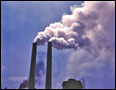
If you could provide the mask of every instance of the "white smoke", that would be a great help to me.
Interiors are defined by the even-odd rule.
[[[78,50],[72,52],[71,57],[70,55],[69,61],[67,66],[68,72],[69,77],[73,77],[72,76],[76,78],[76,77],[81,76],[90,75],[89,70],[95,68],[100,68],[104,66],[105,64],[105,62],[115,62],[115,59],[113,59],[115,56],[115,2],[107,2],[109,1],[103,2],[98,2],[92,1],[90,2],[84,2],[83,7],[81,8],[74,8],[72,9],[73,15],[77,16],[79,18],[78,20],[85,26],[84,30],[83,30],[85,34],[84,35],[89,39],[90,43],[89,45],[86,45],[86,47],[80,48],[78,48]],[[71,24],[69,23],[68,23],[64,22],[69,25]],[[113,70],[112,74],[114,72],[114,68]],[[112,68],[110,65],[109,68]],[[113,64],[112,64],[113,66],[115,65]]]
[[[107,34],[108,31],[104,30],[108,28],[104,27],[106,26],[107,22],[109,22],[109,18],[110,20],[114,14],[114,10],[115,4],[114,2],[98,2],[93,1],[89,2],[83,2],[85,3],[81,6],[83,7],[71,7],[71,10],[72,14],[70,15],[63,15],[62,18],[61,22],[56,22],[51,24],[47,27],[45,29],[43,32],[38,32],[38,34],[34,40],[34,42],[37,42],[39,44],[44,44],[45,42],[52,41],[54,47],[58,49],[71,48],[83,47],[89,45],[90,43],[94,44],[93,43],[96,38],[97,37],[99,38],[98,33],[103,33],[107,36],[108,32]],[[102,39],[106,38],[106,37],[102,37]],[[97,33],[97,36],[96,35]]]
[[[54,47],[58,49],[67,49],[71,48],[75,49],[70,56],[70,57],[67,64],[67,70],[68,74],[67,77],[73,76],[76,77],[80,75],[82,76],[86,74],[87,75],[89,75],[89,72],[85,72],[88,70],[95,67],[98,68],[104,66],[104,62],[109,60],[113,60],[110,62],[114,62],[115,61],[114,57],[115,59],[115,2],[113,1],[86,1],[79,7],[77,6],[71,7],[71,10],[72,14],[70,15],[64,14],[60,22],[56,22],[51,24],[47,27],[45,29],[43,32],[38,32],[38,34],[34,40],[34,42],[36,42],[39,44],[37,45],[43,44],[49,41],[51,41]]]

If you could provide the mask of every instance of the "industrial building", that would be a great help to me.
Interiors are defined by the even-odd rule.
[[[68,81],[64,81],[62,85],[63,89],[82,89],[83,87],[83,86],[80,80],[78,81],[74,79],[68,79]]]

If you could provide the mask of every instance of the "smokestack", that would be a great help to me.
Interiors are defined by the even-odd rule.
[[[48,89],[52,89],[52,42],[48,42],[47,56],[47,62],[46,75],[46,87],[44,88]]]
[[[31,64],[30,70],[29,81],[29,89],[34,89],[35,76],[35,72],[36,60],[36,55],[37,43],[33,43],[32,51]]]

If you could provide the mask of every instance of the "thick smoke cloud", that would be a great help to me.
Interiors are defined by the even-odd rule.
[[[54,76],[55,78],[59,78],[59,80],[62,78],[64,79],[64,77],[67,78],[72,77],[76,78],[80,76],[80,77],[90,75],[90,73],[91,69],[96,68],[100,68],[104,66],[106,62],[115,62],[115,2],[111,1],[89,1],[86,2],[84,2],[80,7],[76,6],[71,7],[71,10],[72,14],[68,15],[69,14],[64,14],[62,17],[61,21],[59,22],[51,23],[48,27],[47,26],[43,32],[38,32],[38,34],[34,40],[34,42],[37,42],[39,46],[40,45],[50,41],[52,42],[54,47],[58,49],[67,49],[72,48],[74,49],[69,56],[69,58],[67,62],[66,63],[67,70],[67,74],[63,74],[56,77]],[[57,82],[59,86],[56,88],[61,88],[61,81]],[[116,66],[113,63],[112,65],[114,66],[110,67],[109,65],[109,68],[111,68]],[[64,63],[63,59],[61,63]],[[114,72],[114,68],[113,71],[111,72]]]
[[[82,33],[80,33],[88,38],[90,43],[84,47],[82,48],[79,47],[75,52],[74,50],[70,56],[69,61],[67,64],[68,77],[72,77],[76,78],[79,76],[86,76],[91,74],[90,71],[95,68],[97,69],[98,67],[99,69],[101,68],[108,62],[110,63],[115,62],[115,26],[115,2],[98,2],[92,1],[94,2],[84,2],[84,3],[81,8],[76,7],[72,8],[73,15],[74,15],[79,18],[78,19],[85,27],[86,28],[82,29]],[[66,21],[65,24],[70,26],[71,24]],[[115,64],[112,64],[112,66],[111,66],[108,67],[112,69],[112,67],[113,66],[114,68]],[[113,68],[112,73],[109,74],[113,74],[114,70]],[[66,20],[68,20],[67,18]]]
[[[38,32],[38,34],[34,40],[34,42],[37,42],[39,44],[44,44],[45,42],[52,41],[54,47],[58,49],[71,48],[77,49],[79,47],[84,47],[90,45],[88,44],[93,44],[94,40],[96,40],[96,38],[105,39],[103,37],[101,38],[100,34],[103,33],[104,33],[106,37],[108,33],[106,33],[110,31],[108,29],[107,31],[106,25],[113,16],[111,15],[114,15],[114,2],[98,2],[92,1],[94,2],[84,2],[84,4],[80,7],[71,7],[71,10],[72,14],[70,15],[66,15],[66,14],[62,16],[61,22],[59,22],[51,23],[48,27],[47,26],[43,32]]]

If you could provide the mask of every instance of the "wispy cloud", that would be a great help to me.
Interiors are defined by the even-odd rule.
[[[9,77],[8,79],[12,81],[18,81],[27,80],[27,77],[25,76],[23,77]]]
[[[8,69],[7,66],[1,66],[1,71],[4,71]]]

